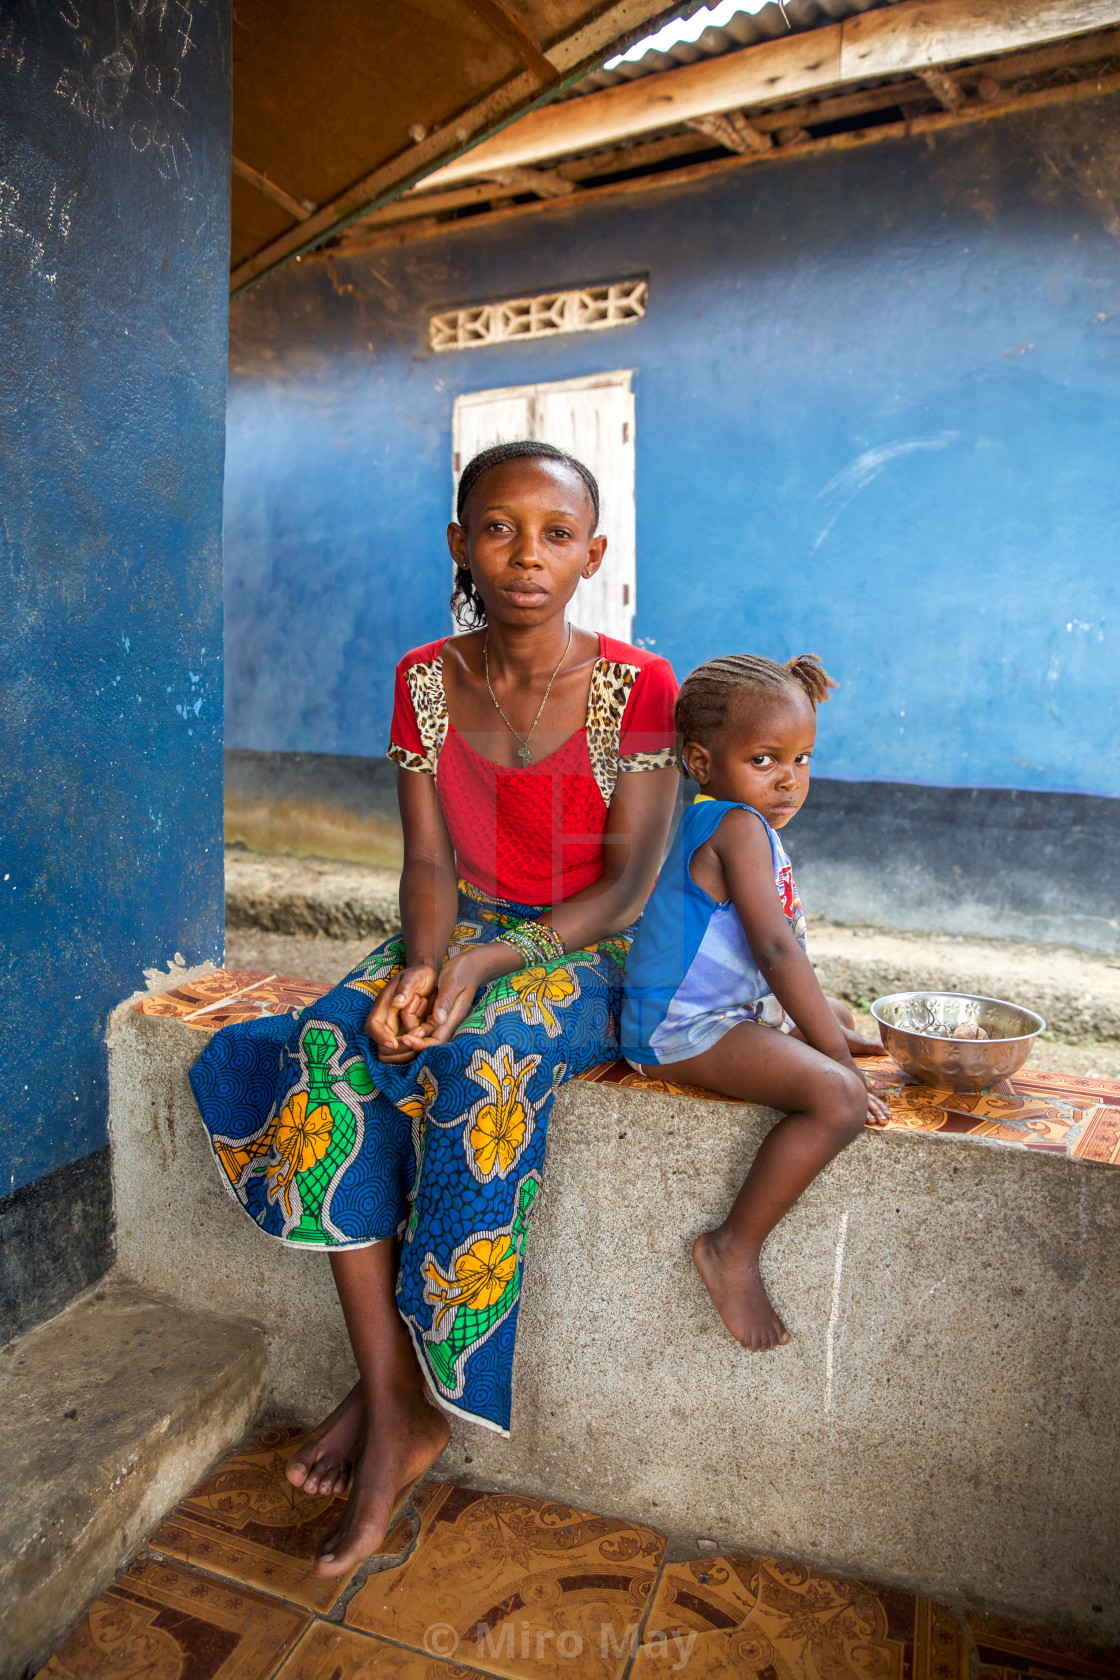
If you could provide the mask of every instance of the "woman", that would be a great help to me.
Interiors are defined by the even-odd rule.
[[[580,581],[602,565],[598,488],[586,467],[548,445],[519,442],[484,451],[463,471],[448,541],[457,570],[453,608],[475,628],[413,651],[399,664],[390,756],[396,760],[405,852],[400,894],[402,930],[300,1018],[235,1025],[214,1036],[191,1080],[224,1180],[258,1225],[284,1242],[328,1250],[360,1380],[289,1465],[289,1479],[312,1495],[352,1491],[342,1523],[322,1544],[318,1572],[338,1576],[377,1549],[406,1494],[448,1444],[447,1410],[508,1434],[513,1350],[526,1230],[543,1171],[548,1115],[559,1083],[616,1053],[622,963],[664,847],[676,788],[672,717],[676,680],[664,659],[567,625],[565,611]]]

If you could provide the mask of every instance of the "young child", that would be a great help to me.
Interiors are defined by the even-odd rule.
[[[695,1239],[693,1262],[728,1330],[746,1349],[762,1352],[790,1340],[761,1283],[759,1256],[763,1241],[816,1175],[867,1123],[885,1124],[888,1110],[866,1089],[852,1056],[883,1053],[857,1035],[850,1011],[822,992],[805,950],[805,922],[789,862],[776,833],[795,815],[807,795],[818,705],[836,685],[811,653],[782,664],[754,655],[733,655],[709,662],[688,675],[678,694],[675,716],[683,771],[701,790],[685,813],[629,953],[621,1033],[623,1055],[635,1066],[670,1066],[673,1077],[786,1112],[764,1140],[724,1223]]]

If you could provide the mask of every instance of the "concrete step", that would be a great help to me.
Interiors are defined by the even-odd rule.
[[[979,992],[1018,1001],[1042,1013],[1055,1037],[1077,1040],[1120,1042],[1120,961],[1070,947],[843,925],[810,917],[809,951],[826,992],[855,1005],[895,991],[929,989]],[[324,935],[335,940],[369,938],[370,945],[399,931],[398,872],[329,860],[275,856],[232,850],[226,852],[226,902],[228,927],[299,936]]]
[[[399,930],[398,892],[399,871],[323,859],[269,855],[231,849],[226,851],[226,920],[230,928],[252,928],[275,933],[312,935],[319,934],[338,939],[369,936],[371,945]]]
[[[131,1557],[144,1538],[249,1429],[263,1408],[266,1392],[264,1338],[251,1324],[179,1304],[113,1274],[93,1292],[0,1351],[0,1680],[24,1680],[46,1661],[89,1602]]]
[[[1028,1006],[1042,1015],[1056,1038],[1120,1042],[1120,962],[1069,947],[1029,944],[1012,940],[972,940],[956,935],[916,934],[832,924],[810,918],[808,939],[811,957],[825,992],[856,1006],[881,996],[904,989],[966,991],[1005,998]]]

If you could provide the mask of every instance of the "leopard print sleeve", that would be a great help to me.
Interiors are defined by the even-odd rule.
[[[610,804],[619,770],[619,742],[623,715],[632,690],[639,674],[639,667],[600,657],[594,668],[589,695],[587,719],[587,742],[592,771],[605,803]]]
[[[619,755],[619,770],[626,772],[643,771],[673,767],[679,763],[676,746],[667,746],[659,749]]]
[[[390,758],[405,768],[434,776],[439,755],[445,741],[448,724],[447,704],[443,686],[441,658],[413,664],[404,673],[413,720],[396,721],[388,752]],[[405,745],[396,738],[398,734],[413,739]],[[407,721],[414,722],[414,730],[407,728]]]
[[[677,747],[674,723],[674,708],[677,691],[676,679],[668,661],[658,658],[644,664],[623,720],[619,742],[619,772],[645,771],[673,767],[677,762]]]

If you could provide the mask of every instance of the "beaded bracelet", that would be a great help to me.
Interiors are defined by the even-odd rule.
[[[542,965],[563,957],[565,952],[561,938],[551,926],[532,920],[525,920],[503,931],[502,941],[511,945],[523,955],[525,967]]]

